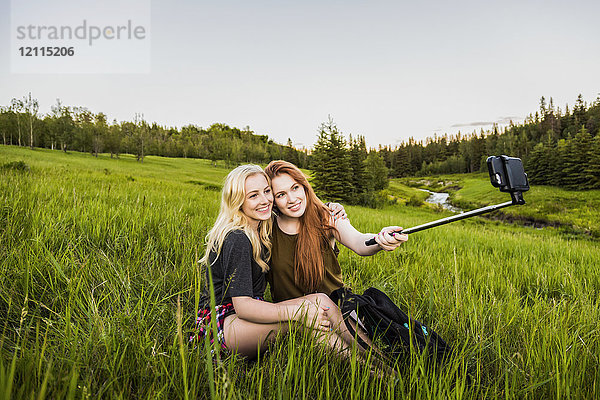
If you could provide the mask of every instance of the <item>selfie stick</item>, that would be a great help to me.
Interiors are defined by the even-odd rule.
[[[475,216],[487,213],[513,205],[521,205],[526,204],[521,191],[527,191],[529,188],[527,177],[523,170],[521,159],[504,156],[488,157],[487,162],[490,176],[493,186],[499,187],[501,191],[510,193],[512,200],[504,203],[489,206],[466,212],[403,230],[393,232],[393,233],[408,234],[417,232]],[[373,238],[364,243],[368,246],[375,245],[377,241]]]
[[[404,229],[400,231],[396,231],[393,233],[408,234],[414,233],[460,220],[483,214],[513,205],[520,204],[526,204],[520,192],[514,192],[513,200],[503,203],[489,206],[466,212],[445,218],[420,225],[410,228]],[[377,244],[374,238],[373,238],[364,243],[368,246]]]

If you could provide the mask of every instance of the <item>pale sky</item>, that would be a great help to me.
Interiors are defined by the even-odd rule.
[[[217,121],[241,128],[248,126],[258,134],[265,134],[284,145],[290,137],[296,146],[313,146],[319,125],[331,115],[344,134],[365,135],[368,146],[394,145],[411,137],[421,139],[438,134],[468,133],[495,122],[519,121],[538,108],[540,96],[553,97],[556,106],[572,105],[580,92],[589,103],[600,94],[600,1],[427,1],[246,1],[151,1],[150,73],[134,74],[13,74],[10,67],[11,12],[9,0],[0,0],[0,104],[7,105],[12,97],[21,97],[30,91],[40,102],[40,112],[49,112],[57,97],[67,105],[85,106],[95,112],[104,112],[111,119],[132,120],[135,113],[143,113],[146,119],[167,126],[181,126],[190,123],[205,127]],[[81,7],[100,1],[80,1]]]

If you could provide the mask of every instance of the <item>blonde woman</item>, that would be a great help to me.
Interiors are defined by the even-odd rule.
[[[291,323],[300,322],[313,331],[322,332],[317,338],[342,352],[347,349],[343,335],[348,343],[353,339],[344,327],[339,309],[326,295],[318,293],[277,303],[270,303],[263,300],[271,248],[271,236],[273,196],[269,178],[258,165],[243,165],[231,171],[226,178],[222,192],[220,211],[215,224],[208,234],[207,250],[201,261],[207,266],[207,282],[212,274],[216,308],[211,309],[208,287],[202,299],[197,321],[198,339],[211,334],[209,324],[212,318],[216,319],[218,341],[221,347],[249,357],[255,357],[278,332],[287,332]]]

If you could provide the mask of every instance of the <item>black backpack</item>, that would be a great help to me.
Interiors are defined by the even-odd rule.
[[[390,355],[393,359],[398,360],[409,354],[411,347],[411,337],[412,339],[412,348],[420,352],[427,350],[430,357],[434,357],[440,364],[451,354],[451,348],[436,332],[410,317],[397,307],[387,295],[378,289],[372,288],[367,289],[363,295],[354,294],[347,288],[342,288],[333,292],[329,297],[338,304],[350,333],[356,336],[359,343],[363,348],[368,349],[368,345],[357,336],[353,327],[350,323],[352,310],[356,312],[369,338],[383,345],[382,353]]]

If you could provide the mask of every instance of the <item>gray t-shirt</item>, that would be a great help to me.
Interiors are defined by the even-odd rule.
[[[231,298],[240,296],[263,297],[266,287],[266,278],[260,267],[253,259],[251,242],[244,232],[240,230],[236,230],[229,233],[224,240],[221,251],[215,262],[216,253],[212,251],[209,257],[210,266],[206,270],[206,287],[200,305],[204,307],[210,307],[210,298],[208,290],[209,274],[212,270],[213,282],[216,304],[224,304],[231,302]]]

